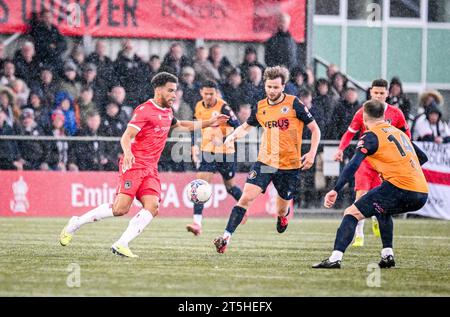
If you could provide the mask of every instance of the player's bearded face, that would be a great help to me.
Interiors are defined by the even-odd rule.
[[[265,84],[265,88],[266,94],[269,99],[269,100],[274,101],[278,100],[281,96],[284,90],[284,86],[282,82],[281,78],[277,78],[273,80],[268,79]]]
[[[161,95],[161,106],[166,107],[166,108],[171,107],[174,103],[176,99],[176,94],[177,84],[168,82],[164,87],[162,87],[160,91]]]
[[[371,98],[380,102],[385,103],[388,93],[387,89],[384,87],[372,87],[370,92],[371,94]]]

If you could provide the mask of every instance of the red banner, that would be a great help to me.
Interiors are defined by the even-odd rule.
[[[242,41],[264,41],[270,37],[276,28],[276,16],[280,11],[291,15],[291,22],[290,31],[297,42],[304,42],[305,36],[305,24],[306,0],[126,0],[4,0],[0,0],[0,33],[26,32],[27,22],[32,12],[40,12],[43,7],[50,9],[54,14],[54,22],[64,35],[77,36],[88,34],[99,37],[130,37],[180,39],[196,39]]]
[[[0,171],[0,177],[2,185],[0,189],[0,216],[51,216],[66,217],[81,214],[103,203],[110,203],[114,200],[118,174],[113,172],[34,172]],[[159,215],[163,217],[167,216],[174,217],[192,217],[193,207],[185,192],[186,185],[195,178],[195,173],[160,173],[162,192]],[[205,205],[204,216],[228,217],[236,201],[227,192],[220,176],[216,174],[211,183],[212,187],[212,197]],[[266,193],[258,198],[248,211],[250,216],[275,216],[274,212],[277,193],[271,184]],[[237,184],[243,188],[247,174],[238,174],[236,178]],[[130,214],[134,215],[141,205],[137,200]]]

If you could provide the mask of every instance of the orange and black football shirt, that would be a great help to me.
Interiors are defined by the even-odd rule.
[[[271,105],[267,98],[262,100],[252,109],[252,113],[247,122],[250,125],[264,128],[263,129],[258,157],[258,161],[275,168],[285,170],[297,169],[301,168],[301,153],[302,137],[304,126],[314,121],[314,118],[296,96],[285,94],[283,100],[277,104]]]
[[[405,133],[388,123],[383,123],[370,129],[361,137],[356,150],[361,152],[367,156],[367,160],[370,164],[381,176],[383,180],[387,181],[397,187],[405,190],[423,193],[428,193],[428,186],[418,158],[410,139]]]
[[[239,127],[239,122],[231,108],[226,103],[223,99],[218,98],[215,104],[211,107],[207,107],[202,100],[197,103],[195,108],[194,119],[199,120],[209,120],[213,117],[222,114],[228,115],[231,118],[226,122],[221,124],[217,127],[206,127],[201,130],[201,144],[200,148],[202,152],[219,153],[224,153],[229,154],[235,152],[234,143],[225,146],[224,143],[226,136],[233,132],[234,128]]]

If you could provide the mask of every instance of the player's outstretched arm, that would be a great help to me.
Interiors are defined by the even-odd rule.
[[[243,124],[238,127],[230,134],[226,137],[224,144],[233,143],[238,139],[245,137],[253,127],[254,126],[247,124],[249,123],[244,122]]]
[[[171,127],[176,128],[180,128],[184,130],[191,131],[208,127],[212,127],[217,126],[228,121],[229,120],[229,116],[222,114],[220,114],[208,120],[190,121],[177,121],[177,123]]]
[[[311,144],[310,151],[304,155],[303,155],[301,159],[302,161],[302,170],[307,170],[311,168],[313,166],[317,152],[321,137],[321,132],[319,127],[315,121],[310,122],[307,126],[310,130],[312,134],[311,137]]]
[[[123,172],[131,168],[133,166],[131,165],[135,163],[135,158],[131,150],[131,143],[132,141],[138,133],[139,131],[138,129],[134,127],[129,125],[122,136],[120,141],[122,149],[124,154],[122,166]]]

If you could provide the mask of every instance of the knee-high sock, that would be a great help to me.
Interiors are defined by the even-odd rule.
[[[242,192],[240,188],[236,186],[234,186],[227,190],[227,192],[238,202],[242,195]]]
[[[376,216],[378,220],[380,231],[383,248],[393,248],[393,220],[391,215],[383,214],[377,214]]]
[[[356,229],[355,235],[358,237],[364,237],[364,229],[365,219],[363,219],[359,221],[358,222]]]
[[[349,245],[353,239],[358,221],[354,216],[350,215],[345,215],[337,232],[334,246],[334,250],[344,253],[346,249]]]
[[[238,206],[234,206],[232,210],[228,223],[226,227],[226,232],[230,233],[228,234],[233,234],[241,222],[247,210],[243,208]]]
[[[102,204],[95,208],[76,218],[68,224],[67,230],[69,233],[73,233],[77,231],[80,227],[87,223],[91,223],[102,219],[114,216],[112,211],[111,204]]]
[[[116,243],[116,244],[127,247],[129,243],[139,235],[151,221],[153,219],[153,215],[149,211],[145,209],[141,209],[129,222],[128,227]]]

